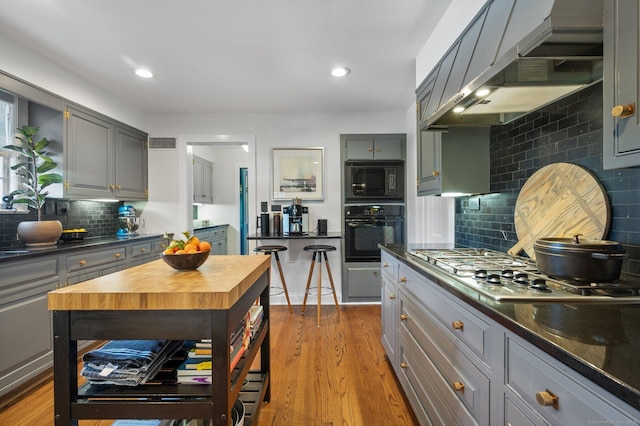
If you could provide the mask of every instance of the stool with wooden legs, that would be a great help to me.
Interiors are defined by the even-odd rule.
[[[307,298],[311,290],[315,289],[317,292],[317,316],[318,326],[320,326],[321,311],[322,283],[322,258],[324,258],[330,283],[330,287],[323,287],[326,289],[331,291],[325,294],[332,294],[334,299],[338,314],[340,314],[338,302],[330,266],[327,255],[327,251],[335,251],[337,247],[326,245],[310,245],[303,248],[304,251],[312,252],[313,253],[303,301],[302,312],[303,314],[305,309]],[[318,263],[317,280],[317,287],[311,287],[311,283],[314,267],[317,262]]]
[[[256,252],[261,252],[267,255],[272,254],[275,258],[282,285],[282,287],[275,286],[271,285],[271,289],[277,291],[269,294],[271,295],[278,295],[284,293],[286,298],[290,313],[292,314],[292,308],[289,297],[288,290],[286,284],[279,257],[278,252],[287,250],[287,246],[273,245],[261,245],[263,246],[258,246],[253,250]]]

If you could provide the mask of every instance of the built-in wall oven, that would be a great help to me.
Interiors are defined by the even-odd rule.
[[[345,207],[345,262],[380,262],[381,254],[378,243],[404,243],[404,225],[405,218],[403,205],[358,205]]]

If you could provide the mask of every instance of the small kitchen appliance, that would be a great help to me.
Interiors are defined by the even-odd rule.
[[[119,229],[116,234],[117,237],[124,238],[132,237],[138,235],[135,231],[139,228],[139,219],[136,215],[135,208],[129,205],[124,205],[118,208],[118,215]]]
[[[308,207],[302,206],[300,198],[296,198],[293,204],[283,208],[283,233],[286,235],[307,235],[309,231],[309,218]]]
[[[384,161],[376,160],[374,161],[349,161],[345,162],[345,202],[349,203],[366,202],[376,203],[389,202],[404,202],[404,161]]]

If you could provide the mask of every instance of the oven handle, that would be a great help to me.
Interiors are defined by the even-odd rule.
[[[364,226],[374,227],[383,226],[392,226],[401,220],[394,219],[392,220],[381,220],[377,221],[365,220],[356,220],[350,219],[345,221],[346,225],[353,228],[355,227]]]

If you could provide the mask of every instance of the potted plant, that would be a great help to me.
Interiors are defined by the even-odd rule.
[[[60,183],[64,180],[61,175],[51,171],[57,167],[57,163],[49,156],[46,149],[50,142],[45,138],[35,141],[35,136],[40,128],[25,125],[17,129],[20,134],[15,138],[22,142],[18,145],[5,145],[4,149],[10,150],[20,153],[21,161],[11,167],[23,180],[21,184],[22,188],[12,191],[10,197],[20,196],[13,200],[13,204],[24,204],[37,211],[37,221],[23,221],[18,224],[18,238],[28,246],[51,245],[56,243],[62,232],[62,225],[60,221],[42,221],[42,210],[49,192],[46,188],[55,183]]]

